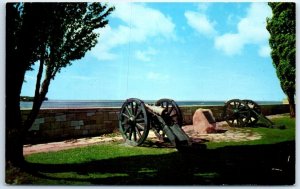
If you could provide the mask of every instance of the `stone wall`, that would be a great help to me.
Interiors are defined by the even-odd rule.
[[[26,138],[26,143],[34,143],[54,141],[83,137],[91,136],[95,136],[103,134],[111,133],[117,131],[118,120],[118,116],[119,108],[90,108],[82,109],[84,108],[76,109],[41,109],[36,120],[30,129]],[[22,110],[23,120],[28,114],[30,110]]]
[[[65,109],[41,109],[38,116],[33,125],[30,129],[26,138],[26,143],[36,143],[65,140],[68,139],[92,136],[97,136],[103,134],[113,133],[118,131],[118,116],[120,108],[113,108],[104,107],[100,108],[87,108]],[[223,106],[182,106],[180,108],[182,112],[184,124],[192,124],[192,117],[195,111],[199,108],[211,109],[217,121],[222,121],[222,116]],[[289,109],[288,105],[267,105],[261,106],[263,114],[266,115],[288,113]],[[23,119],[25,119],[30,110],[22,110]]]

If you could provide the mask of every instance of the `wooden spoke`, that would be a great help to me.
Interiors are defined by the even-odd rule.
[[[145,128],[145,127],[138,123],[136,124],[137,128],[138,128],[142,130],[146,129]]]
[[[127,114],[127,115],[132,116],[132,114],[128,107],[129,106],[125,106],[125,107]]]
[[[137,135],[138,133],[139,138],[143,137],[142,136],[140,132],[136,126],[135,128]]]
[[[130,119],[130,116],[124,113],[121,114],[126,117],[128,119]]]
[[[141,115],[142,111],[142,109],[139,109],[135,116],[138,117]]]

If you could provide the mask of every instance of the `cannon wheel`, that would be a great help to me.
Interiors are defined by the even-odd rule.
[[[154,104],[157,106],[159,106],[166,109],[166,113],[163,117],[167,125],[169,125],[178,124],[181,128],[182,124],[182,115],[180,110],[178,106],[174,100],[170,99],[160,99]]]
[[[182,115],[180,110],[178,106],[175,101],[171,99],[164,98],[159,100],[155,103],[155,106],[159,106],[166,109],[165,113],[166,112],[162,117],[167,125],[171,126],[172,125],[176,124],[182,127]],[[156,135],[160,140],[163,140],[165,135],[165,133],[160,129],[162,128],[158,127],[152,126],[152,129]],[[156,123],[151,123],[154,124]]]
[[[258,121],[258,119],[259,119],[257,114],[261,114],[261,109],[259,105],[255,102],[251,100],[245,99],[247,100],[243,100],[248,106],[252,111],[250,113],[250,117],[248,121],[248,124],[251,126],[255,125]],[[253,112],[255,111],[256,113]]]
[[[119,118],[119,129],[121,133],[127,144],[128,144],[132,146],[136,146],[140,145],[144,142],[148,135],[149,131],[149,127],[150,127],[148,118],[147,117],[147,113],[145,107],[144,102],[138,99],[134,98],[130,98],[125,101],[120,111]]]
[[[237,127],[242,127],[247,125],[248,121],[250,118],[250,112],[249,108],[245,102],[241,100],[237,99],[232,99],[225,103],[223,110],[223,114],[225,121],[230,125],[228,126]]]

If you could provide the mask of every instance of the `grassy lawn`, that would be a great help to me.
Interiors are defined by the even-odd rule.
[[[113,143],[96,145],[56,152],[33,154],[25,157],[28,163],[26,171],[21,171],[15,168],[9,167],[6,171],[6,182],[16,184],[66,185],[70,184],[75,185],[89,185],[93,184],[112,185],[209,185],[232,184],[257,184],[262,185],[293,184],[295,181],[295,120],[287,117],[272,120],[277,124],[284,124],[287,128],[282,130],[258,127],[252,128],[253,132],[259,132],[263,137],[259,140],[243,142],[223,142],[219,143],[207,142],[205,144],[206,148],[193,148],[180,152],[173,148],[161,148],[146,142],[144,146],[140,147],[130,147],[120,143]]]

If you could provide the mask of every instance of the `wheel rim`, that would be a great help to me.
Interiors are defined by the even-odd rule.
[[[251,126],[255,125],[258,121],[258,117],[257,114],[261,114],[261,107],[255,102],[251,100],[245,99],[247,100],[243,100],[247,106],[251,109],[250,116],[248,122],[249,125]],[[255,111],[256,113],[253,112]]]
[[[250,117],[250,113],[249,108],[244,102],[238,99],[235,99],[231,100],[224,104],[223,115],[225,120],[230,126],[235,127],[241,127],[246,126]]]
[[[181,128],[182,124],[182,115],[180,110],[178,106],[174,100],[170,99],[160,99],[154,104],[157,106],[161,106],[159,107],[165,108],[166,112],[163,116],[164,119],[167,125],[169,125],[178,124]]]
[[[148,121],[147,114],[144,103],[141,100],[132,98],[131,99],[127,99],[122,106],[119,116],[119,129],[122,135],[125,140],[129,145],[136,146],[141,144],[144,142],[148,135],[149,129],[149,125]]]

